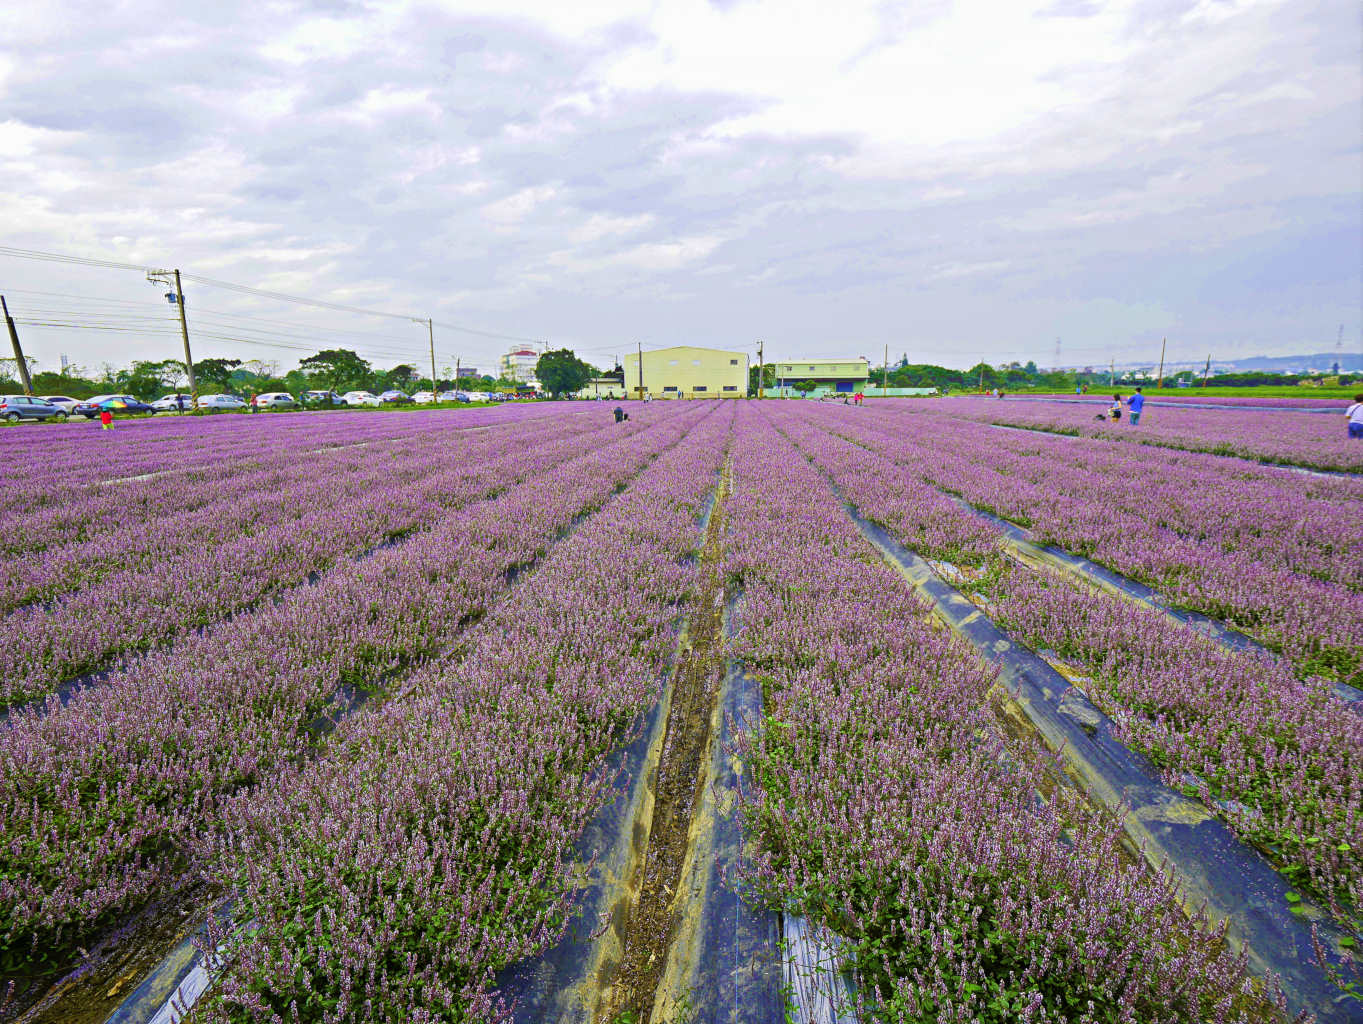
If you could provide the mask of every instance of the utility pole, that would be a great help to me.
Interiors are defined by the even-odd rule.
[[[21,346],[14,321],[10,315],[6,304],[3,295],[0,295],[0,303],[12,345],[19,373],[26,395],[32,396],[34,392],[28,367]]]
[[[427,320],[432,379],[432,398],[433,404],[438,393],[438,387],[436,379],[436,366],[433,335],[433,319],[428,318]]]
[[[1110,360],[1110,386],[1115,386],[1115,358]]]
[[[764,371],[764,343],[759,339],[758,346],[758,352],[759,360],[757,380],[757,398],[763,399]]]
[[[177,306],[183,342],[185,366],[191,397],[191,408],[197,408],[197,382],[191,354],[185,307],[185,299],[182,288],[181,273],[179,269],[172,270],[156,270],[148,271],[146,277],[149,282],[167,285],[171,285],[173,276],[174,292],[166,295],[167,299]]]
[[[883,368],[882,377],[882,391],[883,393],[887,392],[888,364],[888,344],[886,343],[885,347]]]
[[[642,344],[640,340],[638,343],[638,358],[637,377],[638,381],[636,398],[643,401],[644,395],[642,364]]]
[[[1167,343],[1167,337],[1162,340],[1162,345],[1157,384],[1157,390],[1162,389],[1163,368]]]
[[[197,408],[197,384],[192,361],[185,309],[185,300],[182,288],[180,271],[177,267],[174,272],[176,299],[181,327],[186,369],[191,395],[191,408]]]
[[[981,359],[979,381],[978,389],[978,393],[982,395],[983,393],[983,376],[985,364]]]
[[[1207,382],[1210,366],[1210,355],[1209,353],[1204,369],[1204,373],[1202,383],[1203,388],[1207,387]]]

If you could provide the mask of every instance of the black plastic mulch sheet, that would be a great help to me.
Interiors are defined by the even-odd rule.
[[[737,873],[742,851],[742,825],[737,788],[746,770],[732,752],[736,732],[760,717],[760,686],[750,677],[733,667],[727,672],[714,713],[707,777],[693,824],[693,845],[683,874],[677,928],[659,989],[654,1019],[680,1017],[694,1024],[781,1024],[785,1019],[777,916],[751,907],[743,898]],[[617,754],[612,769],[625,784],[616,800],[600,812],[581,838],[576,854],[585,863],[596,858],[576,922],[566,939],[542,956],[511,967],[498,978],[498,986],[507,1002],[514,1000],[516,1024],[589,1024],[617,963],[631,894],[629,884],[648,834],[642,821],[667,711],[667,697],[651,710],[640,736]]]
[[[1357,1002],[1341,992],[1317,962],[1308,915],[1292,915],[1286,895],[1291,887],[1262,856],[1244,844],[1203,806],[1164,785],[1156,768],[1116,740],[1110,720],[1040,656],[1013,642],[967,598],[940,580],[926,563],[880,527],[848,509],[862,530],[934,607],[939,616],[1000,670],[999,682],[1050,748],[1062,752],[1070,771],[1092,800],[1120,815],[1128,835],[1152,863],[1166,861],[1180,882],[1183,898],[1191,907],[1204,903],[1213,919],[1227,922],[1230,941],[1248,951],[1251,970],[1263,977],[1271,972],[1278,976],[1292,1011],[1311,1011],[1320,1024],[1342,1024],[1361,1020]],[[1336,952],[1341,933],[1317,908],[1311,908],[1328,961],[1339,971],[1343,958]]]

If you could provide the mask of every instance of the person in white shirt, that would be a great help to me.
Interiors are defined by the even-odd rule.
[[[1354,395],[1354,402],[1346,409],[1345,413],[1348,418],[1348,438],[1363,439],[1363,394]]]

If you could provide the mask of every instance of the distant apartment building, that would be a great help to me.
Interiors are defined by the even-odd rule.
[[[479,371],[473,367],[461,367],[457,368],[457,379],[472,379],[480,376]]]
[[[819,386],[840,393],[852,393],[866,388],[870,375],[869,361],[864,358],[849,359],[811,359],[777,363],[775,369],[778,387],[789,387],[804,381],[810,381]]]
[[[677,346],[642,353],[642,373],[639,354],[627,353],[623,361],[624,388],[630,397],[642,397],[646,394],[656,398],[743,398],[746,394],[748,379],[748,356],[743,352],[692,346]]]
[[[521,347],[512,349],[500,357],[499,364],[500,376],[512,379],[528,384],[537,384],[536,368],[540,353],[533,348]]]

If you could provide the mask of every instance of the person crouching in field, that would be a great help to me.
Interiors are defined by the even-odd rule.
[[[1345,413],[1348,418],[1348,437],[1352,439],[1363,439],[1363,394],[1356,394],[1352,404],[1346,409]]]
[[[113,416],[112,411],[106,408],[101,410],[100,415],[101,429],[105,431],[112,430],[113,424]]]
[[[1114,394],[1112,404],[1109,410],[1109,416],[1112,421],[1116,422],[1121,420],[1122,415],[1121,400],[1119,394]]]

